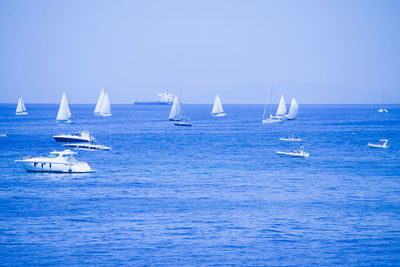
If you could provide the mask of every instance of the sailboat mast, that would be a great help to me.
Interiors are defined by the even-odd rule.
[[[263,120],[265,117],[266,111],[268,103],[268,101],[269,93],[267,92],[265,105],[263,115]],[[266,84],[267,86],[267,83]]]
[[[269,109],[269,113],[272,114],[272,106],[271,108],[272,104],[271,105],[272,101],[272,79],[270,82],[270,100]]]

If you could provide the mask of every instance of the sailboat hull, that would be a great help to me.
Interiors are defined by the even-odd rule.
[[[193,125],[191,123],[187,122],[181,122],[183,121],[174,123],[175,126],[187,127],[191,127]]]
[[[284,122],[280,119],[266,119],[261,121],[263,122],[261,123],[266,124],[280,123]]]
[[[74,124],[74,121],[70,120],[63,121],[59,120],[57,120],[57,123],[60,124]]]
[[[210,114],[214,117],[223,117],[227,115],[226,113],[212,113]]]
[[[16,112],[16,115],[26,115],[29,113],[27,112]]]

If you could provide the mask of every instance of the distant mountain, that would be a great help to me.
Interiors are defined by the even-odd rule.
[[[282,81],[278,82],[273,82],[273,98],[272,103],[278,103],[280,95],[284,93],[287,104],[292,96],[296,98],[300,104],[314,103],[329,104],[379,104],[381,101],[381,93],[379,90],[373,91],[337,85],[327,84],[302,83],[289,81]],[[231,90],[226,90],[226,92],[223,96],[225,103],[239,103],[260,104],[264,104],[266,99],[269,88],[269,81],[264,83],[256,82],[249,82]],[[400,103],[400,95],[393,95],[385,94],[384,103]]]

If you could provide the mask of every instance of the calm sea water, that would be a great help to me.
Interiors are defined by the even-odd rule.
[[[400,265],[400,105],[387,106],[390,113],[377,113],[377,106],[363,105],[302,105],[297,120],[278,125],[261,125],[262,105],[224,105],[228,117],[216,119],[209,116],[211,105],[184,105],[185,114],[193,121],[193,128],[177,128],[167,121],[169,106],[151,106],[113,105],[113,117],[101,118],[91,115],[95,105],[70,105],[75,124],[60,126],[55,123],[58,105],[27,105],[29,116],[15,116],[15,105],[1,104],[0,109],[0,132],[6,132],[9,137],[0,139],[0,263],[6,265],[163,265]],[[27,155],[46,155],[49,151],[63,147],[52,139],[52,135],[77,132],[85,129],[89,130],[100,144],[112,146],[112,151],[91,152],[79,151],[78,159],[89,163],[96,172],[89,174],[52,174],[28,173],[13,161]],[[311,154],[309,159],[284,158],[275,154],[276,150],[293,150],[300,144],[280,142],[278,138],[290,134],[304,138],[304,149]],[[377,142],[381,138],[389,138],[390,149],[368,149],[367,142]]]

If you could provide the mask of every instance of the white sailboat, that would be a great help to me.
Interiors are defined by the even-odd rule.
[[[270,83],[269,96],[268,94],[266,104],[264,110],[262,123],[265,124],[277,123],[281,123],[282,121],[282,117],[280,116],[273,116],[271,112],[272,91],[272,80]],[[267,109],[267,106],[269,106],[269,111],[270,115],[269,118],[265,118],[266,113]],[[284,103],[284,98],[283,100],[283,105],[285,108],[284,112],[286,112],[286,107]],[[281,102],[282,100],[282,99],[283,95],[281,98]],[[279,111],[279,106],[278,108]],[[278,105],[280,106],[282,105]]]
[[[214,105],[212,110],[211,115],[215,117],[222,117],[226,116],[226,112],[225,114],[224,112],[221,101],[218,93],[215,98]]]
[[[94,112],[95,115],[100,115],[101,107],[103,102],[104,94],[104,89],[102,89],[97,102]]]
[[[107,93],[102,89],[99,96],[94,112],[94,115],[96,115],[104,117],[112,116],[110,101]]]
[[[382,113],[386,113],[389,111],[385,108],[381,108],[377,110],[379,111],[378,112]],[[381,106],[383,106],[383,100],[384,94],[382,94],[381,97]]]
[[[298,107],[299,109],[298,103],[295,98],[292,98],[290,108],[288,114],[285,115],[285,119],[286,118],[289,120],[294,120],[296,117],[298,113]]]
[[[112,116],[111,108],[110,103],[110,101],[107,93],[104,93],[103,99],[99,115],[105,117]]]
[[[286,104],[284,99],[284,95],[281,95],[280,102],[278,106],[278,107],[275,117],[282,117],[280,118],[284,117],[284,116],[286,112]]]
[[[69,124],[74,122],[72,120],[71,117],[72,117],[71,114],[66,96],[65,91],[62,96],[62,97],[58,112],[57,117],[56,119],[58,123],[65,123]]]
[[[178,121],[182,120],[181,115],[181,106],[178,97],[175,95],[174,99],[169,116],[169,120],[172,121]]]
[[[26,115],[29,113],[26,110],[22,96],[19,99],[16,111],[16,115]]]

